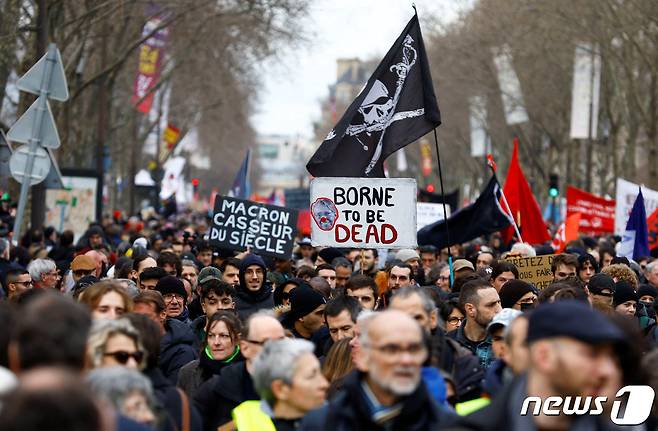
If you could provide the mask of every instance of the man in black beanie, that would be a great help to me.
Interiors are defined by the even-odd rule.
[[[243,322],[252,314],[261,309],[272,309],[274,306],[272,287],[266,282],[267,276],[267,268],[262,258],[255,254],[247,254],[241,262],[239,275],[240,283],[236,290],[236,311]]]
[[[161,293],[164,299],[166,307],[165,309],[167,317],[168,318],[176,319],[184,323],[190,323],[187,317],[186,301],[187,293],[181,280],[174,276],[169,275],[160,279],[155,286],[155,290]]]
[[[305,339],[313,342],[316,346],[316,355],[321,353],[325,344],[329,339],[328,331],[320,331],[324,326],[324,310],[326,306],[326,301],[324,297],[304,282],[301,285],[290,292],[290,302],[291,308],[284,318],[282,323],[284,327],[292,332],[295,337]]]
[[[655,319],[656,317],[656,313],[653,306],[654,302],[658,296],[658,290],[653,286],[649,284],[641,284],[638,290],[639,305],[644,307],[648,316],[649,317]]]
[[[627,281],[620,280],[615,285],[615,289],[613,295],[613,306],[616,313],[627,316],[635,316],[637,306],[638,298],[637,294],[631,285]]]
[[[510,308],[523,311],[536,305],[537,297],[535,290],[532,285],[524,281],[514,279],[506,282],[502,287],[499,293],[502,308]]]

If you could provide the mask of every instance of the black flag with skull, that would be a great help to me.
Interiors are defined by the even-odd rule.
[[[384,177],[383,161],[391,154],[421,137],[441,124],[440,114],[434,90],[417,15],[414,15],[359,94],[336,125],[329,133],[307,165],[308,172],[317,177]]]

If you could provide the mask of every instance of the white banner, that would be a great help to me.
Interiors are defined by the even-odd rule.
[[[469,99],[470,118],[469,119],[470,127],[471,157],[484,157],[486,153],[487,134],[486,129],[487,109],[486,105],[487,101],[486,97],[480,96],[474,96]]]
[[[601,58],[596,45],[588,44],[579,44],[575,50],[572,93],[572,102],[570,136],[573,139],[588,139],[590,136],[590,103],[592,112],[591,129],[591,139],[597,139],[600,82],[601,74]]]
[[[639,191],[639,185],[617,177],[616,191],[615,226],[615,235],[623,235],[632,208]],[[658,207],[658,191],[653,190],[646,187],[642,186],[642,190],[647,217]]]
[[[415,248],[417,244],[416,231],[416,201],[417,185],[414,179],[370,178],[330,178],[314,178],[310,185],[311,237],[314,246],[329,246],[351,248]]]
[[[439,203],[418,202],[416,205],[416,213],[417,231],[428,225],[444,219],[443,205]],[[446,213],[449,218],[450,216],[450,206],[446,204]]]
[[[494,61],[497,71],[498,79],[501,92],[506,121],[507,125],[512,125],[527,122],[528,118],[524,105],[523,97],[518,77],[513,67],[511,49],[508,45],[503,45],[502,47],[494,50]]]

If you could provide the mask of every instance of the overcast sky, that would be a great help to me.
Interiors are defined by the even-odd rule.
[[[381,59],[401,32],[408,21],[413,15],[412,2],[397,0],[315,0],[311,7],[310,20],[305,24],[311,41],[304,48],[287,52],[283,61],[271,62],[263,66],[264,88],[259,96],[259,111],[252,119],[254,126],[259,134],[275,134],[312,136],[312,122],[320,117],[320,100],[328,95],[328,85],[336,81],[336,59],[356,57],[361,59],[376,58]],[[422,26],[424,16],[435,15],[445,23],[456,18],[459,8],[469,0],[415,0]]]

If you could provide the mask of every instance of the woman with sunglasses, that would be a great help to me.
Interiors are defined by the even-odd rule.
[[[182,367],[179,372],[177,385],[193,398],[201,385],[212,377],[219,374],[223,368],[230,364],[240,362],[244,360],[239,347],[241,328],[241,322],[233,311],[221,310],[214,313],[208,320],[205,330],[206,336],[198,359],[190,362]]]
[[[133,305],[132,300],[120,283],[115,281],[103,281],[94,284],[86,288],[78,297],[80,302],[88,306],[94,320],[103,319],[116,319],[125,313],[132,311]]]
[[[140,341],[138,332],[128,320],[124,319],[119,319],[115,320],[99,320],[95,321],[89,334],[87,345],[87,361],[89,368],[97,368],[117,365],[142,370],[144,363],[144,350]]]

